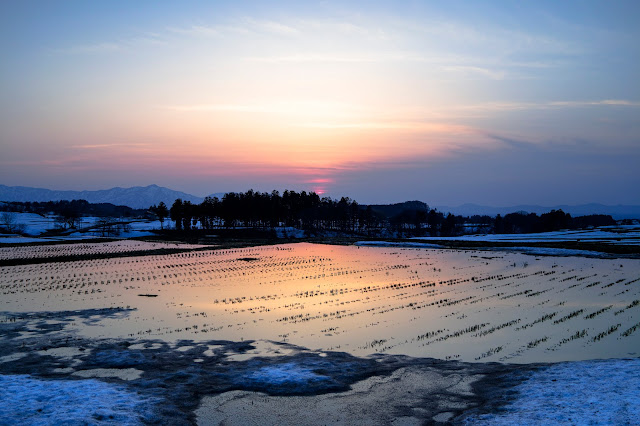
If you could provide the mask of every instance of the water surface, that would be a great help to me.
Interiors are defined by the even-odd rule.
[[[113,337],[133,339],[190,340],[259,340],[254,353],[263,355],[280,351],[267,341],[287,342],[313,349],[344,351],[359,356],[382,353],[472,361],[541,362],[637,356],[640,345],[640,260],[620,259],[590,259],[578,257],[538,257],[513,253],[406,248],[337,246],[303,243],[228,250],[199,251],[179,254],[16,266],[0,268],[0,311],[23,312],[93,309],[120,307],[135,309],[127,315],[105,318],[82,319],[62,326],[88,337]]]

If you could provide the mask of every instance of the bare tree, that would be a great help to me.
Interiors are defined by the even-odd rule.
[[[103,237],[114,236],[119,235],[119,231],[113,219],[111,218],[100,218],[95,221],[94,226],[99,235]]]
[[[11,212],[3,212],[0,216],[0,225],[8,232],[13,232],[15,224],[15,213]]]

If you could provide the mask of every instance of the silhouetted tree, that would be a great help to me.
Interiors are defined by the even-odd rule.
[[[437,236],[439,224],[442,222],[443,214],[439,212],[438,213],[435,209],[431,209],[428,214],[427,220],[429,227],[429,232],[431,237]]]
[[[20,233],[25,231],[27,225],[17,223],[16,214],[12,212],[3,212],[0,216],[0,227],[4,228],[5,231],[11,233],[16,232]]]
[[[450,213],[449,213],[444,221],[441,226],[441,235],[444,236],[452,236],[456,235],[456,219],[454,215]]]
[[[169,215],[169,211],[166,205],[162,200],[157,206],[155,205],[151,206],[149,210],[156,215],[161,225],[161,229],[163,229],[163,225],[164,221],[167,217]]]
[[[496,234],[500,234],[504,233],[504,221],[501,215],[497,214],[495,219],[494,226],[494,231]]]
[[[184,215],[183,208],[183,203],[182,199],[178,198],[174,202],[172,206],[169,211],[171,220],[175,222],[175,228],[178,230],[182,230],[183,220]]]

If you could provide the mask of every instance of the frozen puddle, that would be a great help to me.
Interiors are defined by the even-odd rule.
[[[41,380],[25,375],[0,375],[0,386],[3,390],[2,402],[0,406],[0,424],[103,424],[136,425],[156,421],[152,407],[155,401],[131,392],[124,387],[110,384],[96,380]]]
[[[635,424],[640,418],[640,359],[617,359],[559,363],[532,373],[531,377],[516,388],[517,396],[515,400],[507,405],[503,412],[466,417],[465,424],[482,423],[496,425],[572,424],[611,425]]]
[[[328,377],[317,374],[310,368],[304,367],[292,362],[276,365],[263,367],[246,375],[245,378],[248,383],[258,383],[262,385],[271,385],[278,386],[292,384],[305,384],[312,381],[317,381],[328,380]]]

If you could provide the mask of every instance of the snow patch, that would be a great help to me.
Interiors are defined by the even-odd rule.
[[[278,227],[274,229],[278,238],[295,238],[297,239],[305,237],[305,231],[303,230],[292,227]]]
[[[299,365],[295,363],[285,363],[263,367],[244,376],[250,382],[256,382],[261,384],[276,385],[282,385],[303,384],[314,381],[328,380],[328,377],[317,374],[310,369]]]
[[[58,424],[89,425],[100,424],[138,425],[159,420],[155,416],[151,407],[157,401],[129,391],[125,387],[110,384],[95,380],[40,380],[27,375],[0,375],[0,386],[3,390],[2,402],[0,406],[0,424],[22,424],[41,425]]]
[[[640,418],[640,359],[613,359],[603,360],[560,363],[537,371],[526,381],[516,388],[519,396],[505,407],[503,412],[472,416],[465,418],[465,424],[474,424],[478,423],[498,425],[583,424],[597,425],[624,424],[635,424]]]
[[[601,243],[613,244],[636,245],[640,245],[640,228],[636,224],[631,226],[615,226],[581,230],[568,230],[539,233],[519,234],[485,234],[465,235],[453,237],[413,237],[416,240],[471,241],[496,242],[516,242],[527,243],[552,242],[576,242],[574,241]]]
[[[513,251],[531,255],[556,256],[584,256],[607,257],[611,256],[606,253],[594,251],[571,249],[536,247],[498,247],[494,248],[487,248],[494,251]]]

